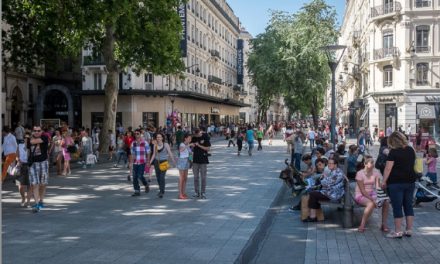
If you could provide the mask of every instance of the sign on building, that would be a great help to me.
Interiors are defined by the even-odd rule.
[[[185,3],[181,3],[178,9],[178,13],[181,21],[182,27],[182,31],[180,44],[181,52],[182,57],[187,57],[187,21],[186,23],[187,13],[186,5]]]
[[[417,104],[417,112],[419,119],[434,119],[436,118],[435,111],[435,107],[434,105],[426,104]]]
[[[244,50],[244,40],[242,39],[238,39],[237,42],[237,84],[239,84],[243,85],[244,71],[243,66],[244,68],[243,48]]]

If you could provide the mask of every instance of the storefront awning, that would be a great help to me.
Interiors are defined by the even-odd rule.
[[[361,121],[362,119],[362,122],[365,118],[369,110],[367,107],[362,114],[360,118]]]

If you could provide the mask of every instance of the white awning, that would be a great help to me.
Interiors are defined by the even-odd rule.
[[[364,120],[369,110],[369,108],[366,108],[362,114],[360,118],[360,120]]]

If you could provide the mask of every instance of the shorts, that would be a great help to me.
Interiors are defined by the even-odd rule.
[[[189,168],[189,162],[188,158],[178,158],[177,165],[178,166],[176,166],[178,170],[188,170]]]
[[[16,185],[18,186],[23,185],[28,186],[30,185],[29,176],[29,167],[27,163],[22,163],[20,167],[20,173],[16,178]]]
[[[360,204],[360,205],[364,204],[369,201],[369,199],[361,194],[362,195],[356,195],[355,199],[356,203]],[[370,192],[370,196],[376,201],[377,197],[377,195],[375,191],[371,191],[373,192]]]
[[[34,162],[29,168],[29,176],[30,184],[35,185],[40,184],[47,185],[48,183],[48,161],[46,160],[47,161],[38,162]]]

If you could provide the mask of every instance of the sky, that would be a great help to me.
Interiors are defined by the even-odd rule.
[[[285,12],[293,13],[299,11],[303,5],[310,2],[310,0],[227,0],[228,3],[240,20],[242,25],[255,37],[257,35],[264,32],[265,29],[269,20],[270,10],[287,11]],[[345,5],[346,0],[326,0],[327,4],[335,8],[338,16],[339,23],[341,23],[343,18]]]

